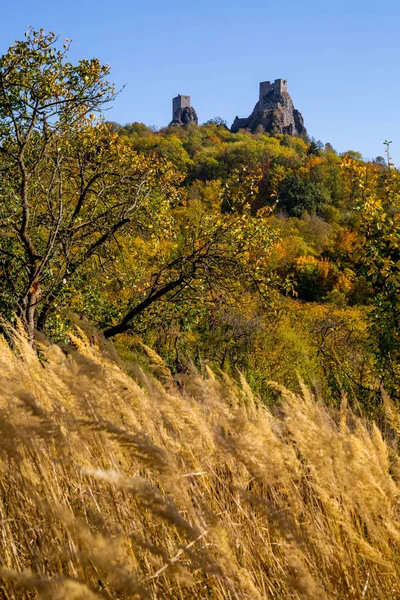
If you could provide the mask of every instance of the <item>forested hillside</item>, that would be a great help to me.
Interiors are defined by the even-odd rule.
[[[4,598],[31,598],[31,588],[44,598],[136,597],[185,598],[365,598],[369,587],[373,598],[399,597],[395,573],[398,452],[396,404],[400,401],[400,175],[390,159],[390,141],[385,141],[383,156],[367,162],[355,151],[338,154],[331,145],[283,134],[271,136],[261,129],[231,133],[222,119],[155,130],[139,122],[123,125],[104,120],[103,112],[116,97],[107,67],[96,59],[68,62],[69,40],[31,29],[0,58],[0,309],[5,390],[0,410],[2,466],[3,472],[0,524],[7,524],[0,546]],[[13,525],[29,496],[26,531],[39,531],[36,521],[51,523],[50,538],[23,533],[25,525]],[[109,569],[106,547],[112,537],[129,555]],[[158,546],[157,518],[166,521],[165,546]],[[351,479],[365,476],[361,494],[351,492]],[[127,525],[132,510],[141,523],[142,533]],[[188,483],[180,502],[175,476]],[[29,591],[11,593],[12,581]],[[308,441],[293,423],[297,422],[313,439]],[[320,457],[328,451],[330,475]],[[294,521],[283,523],[277,515],[282,511]],[[145,376],[152,368],[160,382]],[[211,459],[204,464],[199,459],[209,451]],[[142,479],[129,480],[131,469]],[[376,565],[385,565],[385,580]],[[32,413],[32,430],[25,420]]]

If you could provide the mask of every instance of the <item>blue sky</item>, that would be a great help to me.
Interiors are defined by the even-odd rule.
[[[400,62],[400,1],[388,0],[381,4],[375,0],[324,0],[257,0],[239,1],[205,0],[201,2],[116,0],[107,3],[102,0],[71,0],[67,2],[15,0],[3,6],[0,27],[0,53],[5,52],[15,39],[21,39],[28,25],[53,31],[73,40],[70,59],[97,57],[111,66],[111,78],[118,87],[126,86],[106,118],[122,123],[140,121],[149,125],[164,126],[171,120],[171,100],[177,93],[190,95],[201,122],[219,115],[231,124],[235,116],[248,117],[257,99],[259,81],[286,78],[295,106],[302,112],[309,135],[331,144],[340,152],[350,149],[359,151],[369,159],[383,154],[383,140],[393,140],[392,153],[395,163],[400,167],[400,123],[399,112],[400,88],[399,66]]]

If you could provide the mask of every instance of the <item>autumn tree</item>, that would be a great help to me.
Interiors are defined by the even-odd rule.
[[[400,226],[400,181],[399,172],[391,167],[389,158],[383,186],[380,178],[381,174],[379,169],[345,157],[343,167],[355,177],[359,189],[360,199],[356,208],[359,214],[358,224],[358,243],[356,253],[363,272],[374,289],[373,306],[370,316],[371,335],[375,345],[375,351],[382,382],[394,397],[400,398]]]
[[[193,201],[170,212],[170,216],[174,221],[169,249],[163,256],[161,247],[147,277],[143,277],[139,287],[130,285],[131,294],[124,303],[125,310],[115,322],[104,331],[106,337],[134,330],[137,318],[155,306],[161,314],[166,305],[174,304],[174,312],[197,310],[198,306],[215,305],[219,297],[226,294],[232,302],[240,302],[243,293],[250,290],[260,299],[266,298],[271,287],[271,275],[269,265],[271,251],[278,234],[271,229],[268,218],[271,208],[261,209],[255,218],[251,213],[251,203],[258,190],[259,174],[238,170],[231,177],[223,188],[218,190],[219,197],[213,208],[209,206],[202,206],[200,201]],[[220,207],[225,202],[230,211],[221,214]]]
[[[139,156],[95,115],[115,97],[114,87],[107,81],[109,66],[102,66],[97,59],[83,60],[74,65],[66,59],[70,42],[60,44],[56,34],[29,29],[23,41],[16,42],[0,59],[0,264],[1,278],[0,301],[3,315],[20,317],[32,341],[35,327],[43,328],[50,313],[73,278],[93,259],[102,262],[113,259],[109,254],[110,241],[122,230],[145,232],[147,225],[154,227],[159,219],[166,220],[165,213],[176,192],[174,184],[178,179],[164,161]]]

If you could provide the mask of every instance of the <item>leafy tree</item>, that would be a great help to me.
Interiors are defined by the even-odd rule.
[[[312,140],[307,150],[307,152],[310,156],[311,155],[319,156],[321,152],[321,148],[319,144],[314,140]]]
[[[315,183],[309,179],[304,179],[299,175],[294,173],[287,176],[280,184],[278,194],[278,207],[282,208],[290,216],[301,216],[304,211],[311,213],[317,213],[320,207],[330,200],[328,189],[321,184]]]
[[[128,331],[135,331],[138,319],[143,318],[143,313],[156,306],[159,313],[181,315],[183,311],[202,312],[206,304],[214,305],[220,295],[227,295],[231,302],[239,302],[244,290],[251,290],[258,298],[267,299],[271,286],[269,259],[272,248],[278,237],[271,227],[267,217],[270,209],[261,210],[256,218],[251,215],[251,202],[256,192],[258,177],[256,173],[234,173],[228,184],[222,189],[218,187],[219,204],[224,201],[233,209],[222,215],[215,202],[210,206],[202,205],[200,201],[192,201],[188,207],[179,207],[172,213],[175,221],[173,240],[169,250],[157,265],[153,264],[152,274],[140,286],[139,294],[136,289],[124,303],[125,310],[120,318],[104,331],[107,338]],[[168,322],[170,316],[164,316],[163,323]]]
[[[339,155],[345,159],[348,159],[356,161],[362,161],[362,155],[360,152],[351,150],[349,150],[345,152]]]
[[[382,188],[379,177],[379,169],[372,173],[367,166],[347,158],[344,161],[344,168],[356,176],[361,195],[357,208],[359,213],[358,228],[359,243],[356,252],[356,256],[368,281],[372,284],[374,292],[373,301],[373,308],[370,314],[371,336],[375,343],[375,348],[382,381],[394,396],[400,399],[400,231],[400,180],[399,173],[393,169],[386,169],[385,184]]]
[[[336,150],[334,148],[331,143],[327,142],[324,147],[325,153],[330,153],[337,154]]]
[[[121,135],[125,135],[141,137],[147,137],[152,136],[154,132],[149,127],[142,123],[138,122],[134,122],[131,124],[127,124],[120,127],[119,131]]]
[[[217,117],[212,118],[205,122],[204,125],[215,125],[219,127],[223,127],[226,129],[228,129],[228,125],[226,120],[221,117],[217,116]]]
[[[32,342],[35,326],[44,327],[47,318],[73,278],[81,272],[87,262],[111,260],[107,253],[108,246],[118,233],[129,228],[141,232],[165,216],[165,209],[175,194],[174,179],[169,166],[150,158],[140,157],[101,121],[97,122],[93,115],[113,99],[115,91],[106,79],[109,69],[96,59],[80,61],[76,66],[66,60],[69,41],[61,45],[55,35],[29,29],[24,40],[15,43],[0,59],[0,266],[3,283],[0,292],[1,311],[10,317],[16,315],[23,321]]]
[[[300,256],[296,261],[296,267],[294,272],[295,284],[295,288],[299,298],[309,301],[319,301],[331,291],[336,283],[338,278],[336,271],[330,262],[325,259],[321,260],[317,259],[312,256]]]

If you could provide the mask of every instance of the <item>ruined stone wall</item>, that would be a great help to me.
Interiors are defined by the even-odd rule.
[[[270,81],[265,81],[267,82],[260,82],[260,91],[259,95],[260,99],[264,96],[270,93],[273,88],[273,87]]]
[[[276,79],[272,84],[270,81],[260,82],[260,92],[259,96],[260,100],[265,96],[270,94],[273,92],[274,95],[280,95],[283,93],[287,93],[288,89],[287,88],[287,80],[281,79]]]

